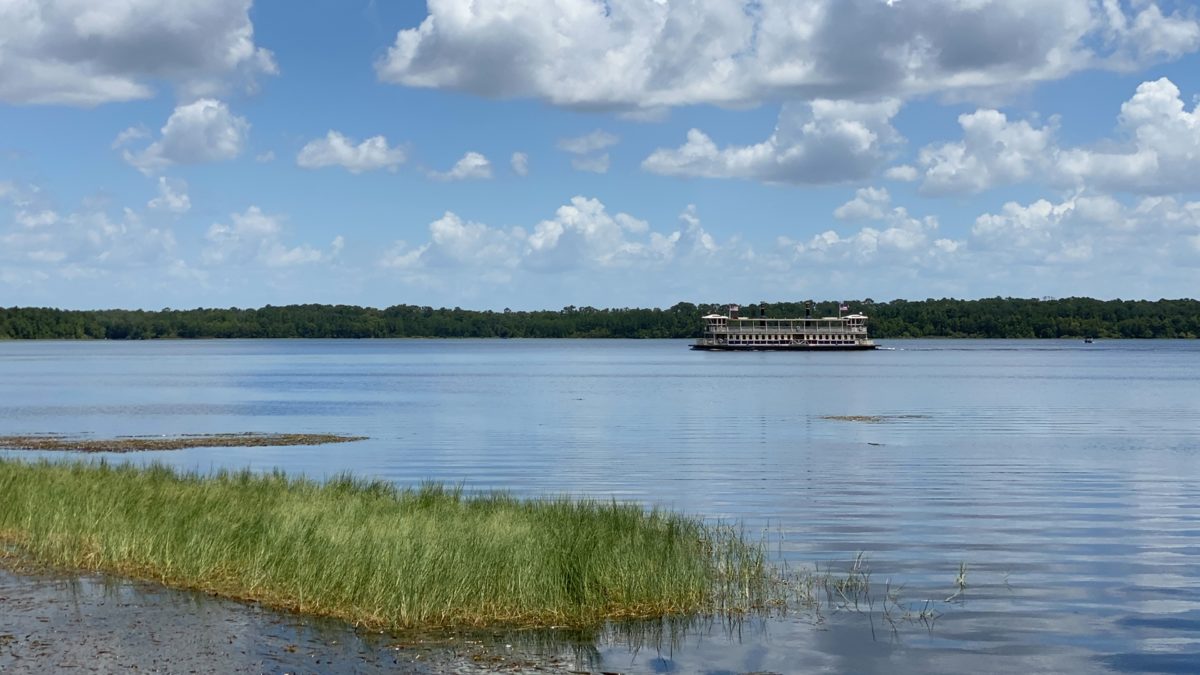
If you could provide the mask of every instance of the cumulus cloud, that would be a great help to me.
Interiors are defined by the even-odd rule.
[[[1142,7],[1132,18],[1122,9],[1120,0],[1102,0],[1106,21],[1106,36],[1115,47],[1114,51],[1107,59],[1110,66],[1122,69],[1133,69],[1156,61],[1173,59],[1196,50],[1200,45],[1200,26],[1194,19],[1194,15],[1185,16],[1178,13],[1164,15],[1157,3],[1134,3],[1134,7]]]
[[[492,166],[487,157],[477,152],[468,152],[447,172],[428,172],[429,176],[437,180],[448,181],[475,179],[490,179],[492,175]]]
[[[927,146],[920,151],[918,162],[924,173],[920,191],[927,195],[971,194],[978,193],[995,186],[1021,182],[1031,177],[1035,172],[1046,168],[1052,160],[1054,119],[1049,126],[1035,127],[1025,120],[1010,122],[1004,113],[995,110],[981,109],[973,113],[961,115],[958,120],[963,132],[963,141]]]
[[[200,99],[194,102],[176,107],[160,131],[160,138],[140,151],[123,150],[123,159],[145,173],[153,173],[175,164],[193,164],[229,160],[241,155],[251,126],[245,119],[233,114],[224,102],[212,99]],[[123,131],[118,140],[127,135]]]
[[[158,180],[158,196],[150,200],[146,207],[152,210],[164,211],[178,215],[185,213],[190,210],[191,206],[190,198],[187,192],[187,183],[181,180],[170,180],[165,177],[160,176]]]
[[[513,172],[522,177],[527,176],[529,171],[527,154],[522,152],[514,152],[511,157],[510,162]]]
[[[369,138],[356,145],[354,140],[334,130],[329,130],[325,138],[312,140],[305,145],[297,155],[297,165],[303,168],[313,169],[331,166],[340,166],[355,174],[384,168],[393,171],[406,160],[406,154],[401,147],[389,147],[386,137],[380,135]]]
[[[834,216],[840,220],[881,219],[890,203],[890,196],[887,189],[868,187],[857,190],[855,198],[837,208],[834,212]]]
[[[210,226],[205,236],[208,243],[201,253],[201,260],[208,266],[257,264],[275,268],[280,268],[329,261],[339,253],[344,245],[344,239],[337,235],[326,252],[306,244],[291,247],[283,242],[283,225],[280,217],[266,214],[258,206],[249,206],[245,212],[230,214],[230,224],[215,223]]]
[[[937,218],[932,216],[918,218],[910,215],[904,207],[891,207],[889,195],[885,189],[866,188],[857,191],[856,198],[835,210],[835,216],[844,220],[874,220],[877,226],[865,226],[848,236],[831,229],[813,236],[806,241],[796,241],[786,237],[779,238],[779,245],[792,252],[796,260],[814,263],[827,263],[843,261],[877,264],[882,261],[894,264],[923,266],[936,265],[960,249],[963,243],[947,238],[935,238],[939,225]]]
[[[1181,193],[1200,189],[1200,111],[1194,103],[1189,111],[1177,86],[1166,78],[1141,83],[1131,98],[1122,104],[1118,118],[1118,136],[1101,140],[1090,146],[1065,147],[1056,143],[1057,116],[1041,127],[1024,120],[1011,120],[999,110],[983,109],[958,117],[964,134],[959,141],[927,145],[918,152],[917,167],[906,165],[889,168],[884,175],[894,180],[921,179],[920,193],[932,196],[974,194],[999,186],[1039,180],[1061,187],[1146,194]]]
[[[517,227],[505,229],[465,220],[451,211],[429,224],[429,240],[417,246],[398,240],[380,261],[382,266],[409,274],[449,267],[460,267],[494,281],[506,281],[519,272],[567,272],[586,269],[601,270],[632,267],[660,267],[680,257],[715,255],[719,248],[713,237],[702,228],[693,206],[680,215],[680,228],[669,232],[652,231],[649,223],[624,212],[611,213],[600,200],[576,196],[556,210],[553,217],[541,221],[529,228]]]
[[[251,0],[44,0],[0,3],[0,100],[11,103],[90,105],[153,97],[153,81],[170,81],[186,97],[217,94],[236,81],[253,87],[255,76],[278,72],[272,53],[256,44],[249,14]]]
[[[1119,126],[1127,138],[1109,145],[1117,147],[1098,149],[1076,148],[1062,152],[1057,167],[1061,178],[1081,184],[1091,185],[1102,189],[1157,194],[1200,189],[1200,112],[1194,103],[1190,111],[1186,107],[1177,86],[1167,78],[1141,83],[1134,95],[1120,107]]]
[[[23,277],[93,278],[124,269],[168,265],[175,260],[177,245],[171,230],[144,226],[137,212],[126,208],[115,218],[102,209],[90,207],[65,212],[46,206],[37,206],[37,197],[15,189],[6,199],[17,207],[9,224],[0,221],[0,259],[7,270]]]
[[[887,168],[884,173],[884,177],[894,181],[905,182],[912,182],[918,180],[920,173],[916,168],[910,165],[899,165]]]
[[[418,247],[409,247],[405,241],[397,241],[381,260],[382,266],[405,271],[412,271],[428,267],[464,267],[477,271],[493,281],[507,280],[511,270],[517,266],[524,233],[519,230],[508,231],[461,219],[457,214],[447,211],[442,217],[429,224],[430,240]]]
[[[894,98],[872,103],[820,100],[805,104],[784,104],[775,131],[766,141],[754,145],[719,147],[708,135],[697,129],[689,130],[685,145],[672,149],[659,148],[642,162],[643,170],[665,175],[755,179],[768,182],[802,184],[830,183],[867,178],[888,157],[889,147],[901,139],[889,122],[899,110],[900,102]]]
[[[691,104],[746,105],[766,100],[901,97],[940,92],[967,93],[1053,80],[1089,67],[1124,68],[1174,58],[1198,49],[1200,29],[1194,17],[1176,12],[1164,14],[1156,2],[1141,0],[1128,9],[1117,0],[1006,0],[891,2],[876,0],[695,0],[687,3],[658,0],[429,0],[428,15],[418,27],[400,30],[387,54],[375,65],[380,80],[409,86],[459,89],[490,97],[535,97],[558,105],[591,108],[654,109]]]
[[[580,265],[605,267],[626,266],[640,260],[669,259],[674,255],[674,247],[681,235],[677,232],[665,235],[648,231],[648,224],[625,213],[610,214],[604,204],[598,200],[577,196],[557,210],[554,218],[541,221],[533,229],[526,242],[526,264],[534,268],[548,270],[571,268]]]
[[[995,254],[1005,263],[1047,266],[1090,262],[1089,269],[1099,273],[1145,275],[1148,269],[1179,266],[1196,268],[1200,262],[1200,202],[1182,202],[1170,197],[1145,197],[1131,205],[1125,205],[1108,194],[1086,192],[1073,195],[1057,202],[1041,199],[1025,205],[1015,202],[1007,202],[998,213],[985,213],[977,218],[971,231],[975,247]]]

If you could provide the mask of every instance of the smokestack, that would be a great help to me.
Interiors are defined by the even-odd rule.
[[[805,312],[805,318],[811,318],[813,306],[813,300],[808,300],[804,302]]]
[[[729,305],[729,313],[730,319],[735,319],[735,320],[739,318],[739,313],[740,309],[738,305],[732,304],[734,305]]]

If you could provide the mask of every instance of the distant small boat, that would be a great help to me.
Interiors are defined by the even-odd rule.
[[[1086,344],[1092,344],[1095,340],[1091,337],[1085,337],[1083,341]]]

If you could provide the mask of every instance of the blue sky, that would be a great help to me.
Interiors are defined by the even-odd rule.
[[[255,306],[307,302],[518,309],[851,297],[894,298],[1088,295],[1103,298],[1195,297],[1200,269],[1200,7],[1170,0],[690,0],[430,0],[426,2],[251,2],[247,0],[0,0],[0,306],[131,307]]]

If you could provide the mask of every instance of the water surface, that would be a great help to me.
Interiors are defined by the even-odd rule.
[[[752,533],[767,532],[777,555],[791,564],[844,569],[858,552],[866,552],[875,582],[903,584],[902,601],[941,613],[935,623],[882,631],[878,617],[842,611],[780,618],[737,631],[701,630],[641,650],[615,633],[596,641],[602,667],[629,672],[852,671],[856,672],[1067,671],[1192,672],[1200,662],[1200,382],[1200,341],[880,341],[889,349],[863,353],[713,353],[688,351],[682,341],[564,340],[0,342],[0,435],[54,432],[97,436],[255,432],[363,434],[371,440],[339,446],[201,449],[110,457],[114,461],[162,461],[188,469],[280,467],[321,479],[343,471],[410,484],[427,479],[462,483],[469,489],[500,488],[531,496],[558,494],[632,500],[741,523]],[[967,591],[949,602],[962,563],[967,565]],[[872,416],[876,421],[834,420],[832,416]]]

